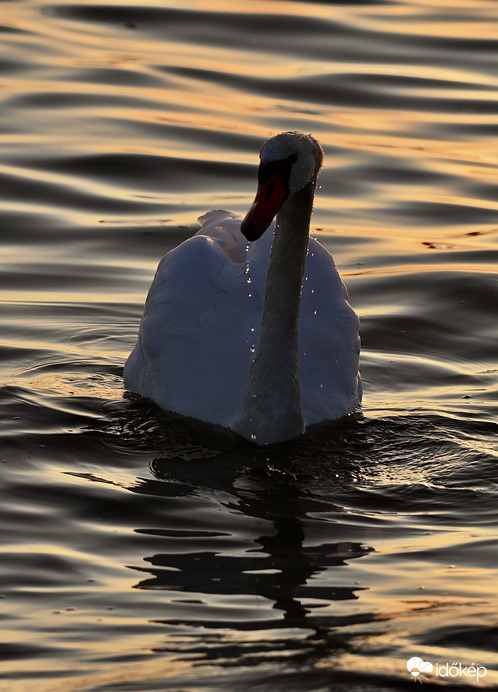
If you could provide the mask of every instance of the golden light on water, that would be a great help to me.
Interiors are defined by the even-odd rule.
[[[42,72],[27,80],[13,75],[5,79],[4,87],[14,95],[27,93],[71,95],[73,104],[62,110],[58,104],[44,106],[45,120],[37,113],[36,133],[24,132],[4,134],[1,139],[5,145],[28,150],[36,146],[68,153],[130,152],[220,162],[231,155],[213,145],[200,147],[186,137],[159,137],[147,134],[147,125],[187,128],[201,132],[230,132],[266,136],[257,122],[263,113],[274,124],[271,131],[293,127],[293,121],[302,115],[298,103],[292,101],[292,79],[331,77],[343,73],[361,75],[368,87],[368,78],[380,75],[415,78],[414,86],[381,84],[387,107],[365,111],[368,102],[355,107],[329,106],[318,102],[306,116],[310,127],[331,152],[326,164],[332,171],[340,162],[334,156],[334,148],[349,152],[342,156],[346,167],[355,163],[356,155],[384,155],[395,164],[417,166],[422,171],[450,178],[467,176],[494,181],[497,154],[476,135],[465,142],[453,139],[441,129],[437,139],[413,137],[414,121],[429,126],[465,123],[493,125],[495,114],[476,113],[467,107],[468,86],[477,78],[469,65],[465,71],[429,63],[425,66],[377,64],[334,63],[257,50],[246,51],[224,46],[197,45],[193,51],[186,43],[158,36],[156,40],[117,25],[112,35],[104,24],[91,23],[92,31],[78,31],[78,24],[50,13],[42,15],[22,6],[7,6],[6,24],[28,31],[37,31],[41,20],[47,32],[46,57],[41,56]],[[426,184],[388,184],[377,180],[373,173],[369,183],[355,198],[320,200],[326,210],[351,209],[350,219],[331,218],[334,228],[366,225],[371,230],[400,222],[375,213],[383,204],[419,200],[458,204],[471,208],[475,203],[496,211],[496,200],[472,198]],[[370,10],[364,28],[373,32],[390,15],[389,31],[424,35],[461,36],[462,22],[413,20],[423,14],[424,2],[392,8],[380,6]],[[5,165],[1,171],[24,178],[42,180],[49,184],[69,186],[84,194],[101,195],[103,199],[126,199],[134,191],[100,180]],[[437,96],[443,109],[445,99],[462,101],[461,112],[441,112],[432,107],[413,112],[388,108],[389,95],[431,100],[436,92],[422,80],[439,80]],[[109,67],[137,75],[138,84],[124,82],[123,86],[95,81],[61,80],[59,71],[70,67],[95,68],[95,74]],[[220,187],[216,194],[188,190],[182,194],[184,202],[222,206],[232,199],[241,211],[253,191],[236,196]],[[237,79],[249,78],[257,72],[260,80],[289,80],[288,96],[262,95],[239,86]],[[256,3],[259,14],[309,14],[309,6],[283,2]],[[485,103],[494,101],[495,75],[480,75],[471,96]],[[333,17],[328,6],[313,7],[314,17],[339,22],[343,16],[364,14],[362,8],[334,8]],[[52,207],[46,203],[31,209],[55,215],[70,214],[72,221],[82,225],[93,219],[86,213]],[[76,117],[83,122],[85,136],[79,144],[70,131],[58,126],[59,119]],[[117,105],[77,104],[76,93],[83,99],[103,95],[117,98]],[[472,22],[470,35],[474,38],[492,38],[492,24]],[[159,205],[177,202],[178,192],[149,192],[149,199]],[[208,8],[215,12],[243,12],[225,2],[212,2]],[[493,9],[490,3],[477,1],[473,7],[477,18]],[[257,163],[257,152],[237,152],[239,162]],[[165,77],[161,84],[150,67],[151,62],[165,66]],[[210,73],[231,76],[223,83],[205,85]],[[29,200],[4,202],[14,210],[30,205]],[[455,3],[438,2],[440,10],[454,10]],[[187,3],[191,11],[205,7],[205,2]],[[353,223],[354,209],[363,210],[357,223]],[[392,24],[396,11],[404,24]],[[160,2],[148,6],[167,7],[174,4]],[[464,39],[470,34],[466,23]],[[158,215],[154,207],[149,218]],[[468,170],[475,163],[480,169]],[[102,35],[107,39],[102,49]],[[333,80],[329,90],[333,97]]]
[[[13,403],[7,416],[12,429],[0,456],[5,474],[13,473],[15,497],[1,509],[21,518],[5,535],[6,567],[19,564],[19,582],[5,600],[5,642],[14,634],[40,675],[36,690],[72,692],[75,682],[100,688],[158,679],[179,688],[230,673],[237,648],[245,665],[287,666],[302,637],[304,661],[314,641],[309,624],[317,621],[318,652],[332,644],[333,655],[319,654],[313,664],[320,674],[341,671],[405,677],[407,658],[448,656],[444,631],[491,626],[495,603],[493,551],[497,541],[488,517],[470,513],[474,498],[488,498],[496,439],[489,433],[496,405],[496,278],[498,154],[495,146],[497,73],[492,42],[498,38],[498,4],[493,0],[417,0],[377,5],[218,0],[109,1],[119,14],[110,20],[101,1],[54,3],[1,3],[4,50],[0,177],[2,217],[2,382]],[[317,193],[311,232],[332,252],[362,323],[364,406],[353,449],[340,450],[352,463],[337,469],[335,487],[316,458],[292,484],[305,509],[285,509],[286,526],[295,523],[295,554],[275,538],[280,529],[272,503],[260,513],[258,476],[242,472],[229,481],[198,467],[187,479],[184,437],[179,451],[162,438],[151,452],[124,413],[122,367],[136,337],[142,305],[160,256],[196,230],[196,216],[214,207],[244,212],[254,197],[260,143],[270,135],[291,128],[312,132],[326,148],[326,158]],[[289,551],[289,563],[312,565],[288,600],[307,614],[298,626],[260,584],[288,576],[271,543]],[[181,583],[191,569],[169,566],[168,557],[193,552],[193,575],[210,540],[213,559],[244,560],[226,573],[234,582]],[[454,645],[454,659],[490,666],[485,685],[498,684],[491,652]],[[211,660],[195,658],[196,640],[207,649],[216,639]],[[154,581],[163,569],[174,572],[179,583]],[[1,673],[19,675],[19,660],[12,658]],[[13,679],[9,690],[24,692],[25,680]],[[422,643],[442,630],[437,646]],[[338,639],[323,639],[329,623]],[[411,424],[410,445],[400,439]],[[24,443],[29,451],[12,464]],[[74,676],[65,678],[68,660]],[[310,497],[318,506],[307,513]]]

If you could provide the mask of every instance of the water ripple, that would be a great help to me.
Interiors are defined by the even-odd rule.
[[[2,77],[0,120],[1,252],[0,436],[2,548],[2,682],[15,692],[36,681],[36,690],[192,689],[274,689],[401,689],[410,678],[405,663],[412,656],[487,667],[479,687],[496,687],[496,492],[498,369],[496,345],[498,190],[496,145],[497,80],[496,3],[488,0],[432,3],[390,0],[256,2],[240,8],[225,0],[102,3],[2,2],[0,66]],[[160,256],[197,230],[196,217],[212,207],[244,212],[254,197],[259,145],[269,134],[293,128],[315,133],[326,153],[311,230],[334,255],[361,321],[364,404],[358,415],[308,430],[301,440],[260,450],[219,429],[157,410],[150,402],[123,395],[122,366],[134,343],[146,293]]]

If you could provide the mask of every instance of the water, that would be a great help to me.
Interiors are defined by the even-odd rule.
[[[423,684],[486,689],[498,684],[497,548],[498,332],[497,4],[492,0],[232,3],[212,0],[85,3],[6,0],[0,6],[1,361],[0,428],[2,558],[0,574],[0,688],[10,691],[211,690],[403,690],[414,683],[406,662],[415,655],[434,665]],[[325,147],[325,161],[312,230],[334,255],[362,321],[364,402],[361,415],[311,431],[297,442],[261,450],[123,396],[122,366],[135,341],[143,301],[160,256],[196,230],[195,217],[213,207],[245,212],[253,197],[259,145],[270,133],[297,128],[313,133]]]

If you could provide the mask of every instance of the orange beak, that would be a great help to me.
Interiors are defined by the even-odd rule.
[[[269,176],[261,174],[261,166],[257,193],[254,201],[241,225],[241,231],[248,241],[258,240],[271,223],[280,208],[285,201],[288,195],[288,188],[277,171],[272,171]]]

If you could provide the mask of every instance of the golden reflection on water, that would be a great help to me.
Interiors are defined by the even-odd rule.
[[[498,154],[486,129],[496,124],[496,113],[474,111],[467,102],[474,98],[487,107],[496,100],[497,73],[475,70],[470,51],[468,64],[449,66],[435,56],[424,65],[396,63],[305,58],[295,53],[260,48],[256,36],[252,50],[167,39],[157,31],[62,17],[36,3],[2,3],[2,23],[26,34],[1,34],[5,46],[25,69],[2,76],[2,90],[11,113],[10,129],[0,134],[4,155],[0,175],[26,184],[33,181],[61,193],[49,201],[14,195],[1,203],[3,211],[27,212],[72,230],[98,229],[100,224],[164,228],[164,252],[170,247],[169,228],[195,222],[196,210],[224,207],[244,211],[253,199],[254,185],[231,184],[230,175],[201,189],[168,190],[152,183],[149,189],[76,172],[44,170],[44,160],[114,153],[133,153],[207,162],[231,160],[257,167],[257,142],[280,129],[304,128],[312,130],[328,151],[318,196],[312,228],[335,257],[352,294],[364,284],[363,303],[356,307],[364,320],[414,315],[422,306],[410,304],[411,296],[368,300],[370,280],[412,275],[414,285],[428,274],[493,274],[497,269],[488,257],[469,260],[469,250],[497,249],[496,219],[462,222],[445,214],[452,205],[495,213]],[[27,312],[1,319],[10,336],[1,345],[37,353],[36,362],[22,355],[3,382],[35,392],[43,404],[69,410],[76,397],[121,398],[123,380],[116,374],[87,374],[85,365],[121,367],[137,334],[138,313],[159,258],[116,247],[97,257],[94,241],[44,245],[42,232],[31,244],[3,246],[2,271],[25,277],[25,285],[2,283],[4,307],[18,306]],[[379,614],[370,626],[374,632],[382,619],[394,622],[368,644],[402,651],[408,640],[442,625],[473,623],[480,614],[485,622],[491,603],[481,605],[482,594],[492,594],[493,572],[487,565],[466,567],[463,543],[476,541],[476,530],[437,531],[422,514],[419,523],[428,533],[401,541],[382,528],[365,534],[377,551],[336,570],[333,577],[350,584],[353,567],[361,586],[357,602],[336,600],[325,606],[331,616],[370,612]],[[258,1],[237,5],[231,0],[190,0],[181,9],[260,15],[301,15],[359,27],[368,32],[390,32],[402,39],[422,36],[490,41],[498,36],[498,3],[484,0],[425,0],[373,6]],[[411,411],[476,415],[495,405],[490,398],[474,402],[466,397],[483,389],[480,378],[488,364],[445,353],[381,351],[365,346],[363,356],[371,372],[402,369],[399,390],[387,392],[385,382],[366,381],[364,415],[390,416]],[[96,670],[85,678],[95,686],[188,676],[193,664],[164,653],[161,660],[124,662],[127,652],[150,652],[154,641],[149,628],[141,635],[145,612],[157,618],[157,600],[135,589],[140,606],[135,617],[123,615],[118,636],[115,614],[106,619],[101,610],[44,612],[44,626],[59,633],[61,619],[73,618],[72,631],[88,628],[87,647],[95,649]],[[293,81],[345,75],[365,80],[395,76],[398,82],[379,81],[380,108],[366,101],[347,106],[320,102],[321,93],[309,91],[309,102],[293,96]],[[77,564],[99,559],[109,576],[100,590],[128,594],[137,576],[123,569],[130,555],[97,559],[62,545],[31,544],[18,549],[23,553],[45,551]],[[388,655],[367,657],[364,650],[321,661],[318,666],[406,676],[405,661]],[[135,214],[114,211],[101,214],[84,205],[65,204],[64,191],[112,201],[146,200]],[[91,328],[73,308],[129,306],[130,315],[110,318]],[[239,151],[193,133],[236,134],[254,137],[255,146]],[[406,204],[440,204],[443,219],[418,220],[402,213]],[[423,467],[395,470],[397,483],[430,486]],[[111,629],[101,673],[98,667],[100,640],[93,639],[96,621]],[[390,486],[393,470],[386,465],[370,471],[372,484]],[[464,557],[457,568],[445,548],[457,541]],[[179,9],[177,0],[148,0],[147,7]],[[69,283],[77,260],[88,270],[79,283]],[[65,322],[38,311],[47,306],[61,306]],[[391,107],[389,97],[413,98],[414,107]],[[129,533],[129,528],[104,526],[95,522],[91,530]],[[36,669],[54,672],[54,661],[38,657]],[[401,521],[398,513],[380,515],[384,527]],[[170,632],[158,622],[157,642],[169,641]],[[492,530],[478,528],[478,541],[495,540]],[[262,637],[257,632],[237,633],[238,642]],[[494,453],[492,447],[472,440],[473,450]],[[57,690],[73,690],[73,681],[57,680]],[[108,672],[111,655],[119,657],[119,671]],[[39,689],[55,690],[54,680],[36,682]],[[125,471],[112,476],[126,488],[129,481]],[[119,71],[123,81],[114,84],[106,69]],[[216,664],[203,668],[203,675],[220,675]],[[136,0],[111,2],[107,5],[137,7]],[[67,1],[54,0],[50,7],[71,6]],[[166,205],[177,205],[166,223]],[[87,662],[80,664],[81,680],[87,675]],[[271,81],[279,82],[280,94],[272,93]],[[40,626],[38,613],[24,615]],[[437,86],[409,80],[439,80]],[[470,652],[454,651],[465,662]],[[450,376],[468,376],[464,385]],[[362,624],[360,635],[368,638],[367,625]],[[101,0],[92,0],[84,5],[102,6]],[[59,469],[52,483],[60,483]],[[105,274],[112,269],[114,282]]]
[[[85,136],[78,143],[69,131],[59,128],[54,112],[61,109],[45,107],[46,117],[37,113],[37,134],[24,132],[2,135],[3,144],[23,149],[36,144],[68,152],[131,152],[219,161],[228,155],[215,147],[195,145],[186,140],[152,138],[135,127],[137,123],[187,127],[205,132],[237,132],[264,137],[271,131],[262,132],[260,117],[280,122],[278,129],[293,128],[293,121],[301,115],[299,105],[286,98],[257,94],[238,88],[236,78],[263,73],[277,79],[336,73],[392,75],[393,65],[303,61],[292,56],[203,45],[192,51],[187,44],[127,30],[118,25],[113,30],[92,22],[86,32],[77,31],[76,23],[18,5],[8,7],[5,24],[39,33],[41,20],[46,32],[46,56],[40,55],[41,74],[35,78],[6,77],[5,87],[12,95],[30,93],[124,96],[137,104],[132,106],[87,106],[83,119],[77,104],[68,109],[65,117],[72,117],[71,110],[82,118]],[[471,69],[461,70],[428,64],[420,66],[399,65],[394,71],[399,76],[441,80],[437,98],[462,99],[460,114],[421,110],[415,113],[386,108],[369,110],[366,118],[364,107],[334,107],[317,104],[306,115],[309,126],[326,147],[343,149],[344,166],[352,164],[356,154],[377,154],[451,178],[468,177],[494,180],[498,154],[476,135],[463,142],[439,133],[437,139],[413,134],[415,121],[429,125],[455,123],[493,124],[496,116],[466,112],[467,89],[452,86],[458,81],[469,85],[476,79]],[[465,196],[426,184],[381,183],[372,178],[361,196],[318,200],[317,213],[319,226],[323,226],[320,210],[349,210],[347,216],[330,222],[339,231],[359,227],[386,231],[392,241],[391,228],[399,228],[399,219],[374,213],[386,204],[421,200],[498,210],[498,201]],[[74,67],[102,68],[111,66],[151,77],[150,64],[154,63],[230,74],[233,79],[227,85],[208,83],[203,76],[168,74],[167,82],[155,87],[144,83],[137,86],[60,79],[57,68]],[[360,26],[359,14],[369,30],[377,30],[389,13],[389,31],[460,37],[462,22],[413,21],[423,11],[424,3],[410,5],[369,8],[367,15],[361,7],[334,8],[333,21],[354,14]],[[114,199],[127,199],[131,192],[122,187],[81,177],[3,166],[3,173],[39,180]],[[80,211],[37,205],[26,200],[5,202],[8,208],[70,216],[71,221],[81,225],[98,220]],[[258,2],[251,8],[268,15],[291,13],[310,16],[310,5],[281,2]],[[218,194],[184,191],[183,202],[229,207],[222,189]],[[395,95],[409,94],[416,99],[431,98],[435,90],[415,86],[391,87]],[[229,2],[188,2],[188,8],[238,12]],[[490,23],[472,22],[471,37],[490,39]],[[149,194],[151,201],[167,204],[176,202],[178,194],[165,191]],[[251,189],[244,195],[230,195],[239,211],[250,201]],[[472,90],[472,96],[491,103],[495,98],[494,91]],[[317,5],[312,8],[314,17],[330,18],[330,7]],[[492,12],[493,4],[478,1],[473,7],[475,14]],[[478,84],[497,87],[496,76],[479,74]],[[258,154],[238,153],[239,162],[256,163]],[[340,161],[331,154],[326,165],[340,170]],[[439,2],[437,6],[449,12],[455,8],[454,2]],[[159,2],[156,7],[177,7],[174,3]],[[392,23],[396,13],[404,23]],[[466,24],[464,38],[470,34]]]

